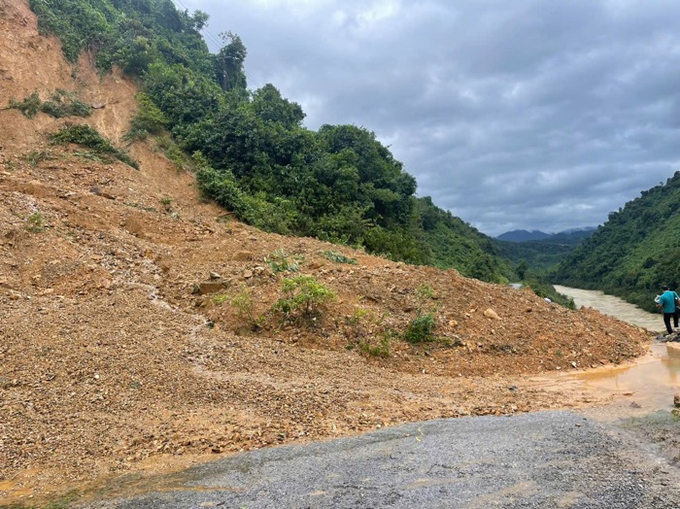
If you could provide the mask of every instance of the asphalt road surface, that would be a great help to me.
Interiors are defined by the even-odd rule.
[[[216,507],[241,509],[292,508],[591,508],[680,508],[680,472],[665,459],[656,445],[640,440],[613,424],[602,424],[576,413],[560,411],[534,413],[508,417],[478,417],[438,420],[392,427],[356,437],[306,445],[284,446],[239,454],[163,478],[162,488],[132,497],[96,501],[81,508],[171,509]]]

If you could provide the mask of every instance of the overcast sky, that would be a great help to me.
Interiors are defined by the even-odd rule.
[[[518,228],[554,232],[570,228],[602,224],[610,213],[680,170],[680,6],[679,0],[251,0],[175,0],[180,8],[199,9],[211,15],[204,37],[215,52],[219,33],[230,30],[240,36],[248,50],[245,68],[252,91],[271,82],[285,97],[300,104],[307,115],[304,125],[316,131],[322,124],[353,124],[370,129],[418,181],[418,196],[431,196],[434,202],[491,236]]]

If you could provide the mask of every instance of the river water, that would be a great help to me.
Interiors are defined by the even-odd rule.
[[[659,410],[673,409],[673,396],[680,391],[680,343],[654,343],[647,354],[634,362],[585,372],[569,376],[581,382],[593,390],[617,396],[614,406],[618,408],[617,416],[644,414]],[[557,291],[572,298],[577,307],[590,307],[656,333],[665,330],[661,314],[655,314],[647,312],[618,298],[599,291],[582,290],[560,286],[554,286]]]

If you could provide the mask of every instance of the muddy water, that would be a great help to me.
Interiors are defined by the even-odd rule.
[[[603,394],[613,394],[617,397],[609,410],[618,417],[647,414],[651,412],[673,408],[673,395],[680,392],[680,343],[672,344],[652,344],[648,353],[635,362],[613,367],[604,368],[568,376],[583,383],[590,389]],[[556,286],[558,292],[573,298],[577,307],[591,307],[607,314],[657,333],[664,329],[661,315],[647,312],[614,296],[606,295],[599,291],[592,291]]]

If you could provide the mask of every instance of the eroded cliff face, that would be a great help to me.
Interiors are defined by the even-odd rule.
[[[640,355],[651,338],[646,332],[590,310],[574,312],[547,303],[527,290],[519,291],[462,278],[454,271],[408,266],[319,241],[263,233],[229,218],[225,211],[200,200],[192,175],[170,163],[154,140],[127,146],[121,140],[135,111],[135,84],[117,72],[100,78],[88,54],[73,66],[63,60],[58,40],[39,36],[35,17],[23,0],[0,0],[0,109],[36,91],[45,99],[59,88],[74,93],[86,103],[101,106],[88,118],[55,119],[41,113],[29,120],[16,109],[0,110],[0,502],[62,492],[132,471],[151,472],[179,467],[214,455],[291,442],[347,435],[407,421],[478,414],[502,414],[591,403],[592,397],[565,387],[563,391],[547,390],[531,382],[526,375],[619,362]],[[311,275],[337,294],[313,323],[283,324],[271,309],[281,294],[281,280],[294,273],[277,272],[264,260],[276,258],[275,252],[298,257],[299,273]],[[140,170],[103,158],[82,147],[50,145],[47,135],[67,123],[88,123],[140,162]],[[434,313],[439,341],[412,346],[399,338],[421,308]],[[334,250],[357,260],[357,265],[333,262],[323,253]]]

